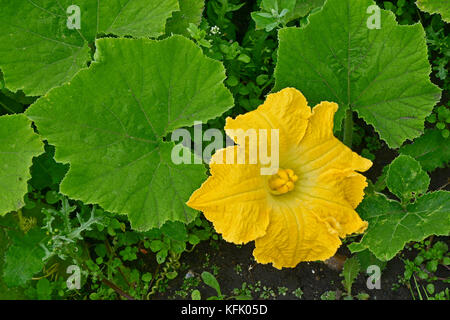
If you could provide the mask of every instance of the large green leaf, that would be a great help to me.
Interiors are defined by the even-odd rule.
[[[16,235],[12,244],[8,249],[5,255],[4,260],[5,264],[2,276],[5,283],[8,287],[15,287],[24,285],[28,281],[30,281],[35,274],[41,271],[44,266],[43,258],[45,254],[44,249],[38,244],[44,239],[45,235],[44,231],[38,228],[33,228],[25,234],[21,233]]]
[[[134,229],[143,230],[161,226],[166,220],[188,222],[194,218],[196,212],[185,205],[191,193],[198,188],[205,178],[205,167],[201,164],[174,164],[170,158],[174,142],[166,142],[164,138],[176,128],[192,125],[196,120],[203,121],[217,117],[233,105],[232,96],[223,83],[225,72],[221,63],[205,57],[193,42],[181,36],[174,36],[162,41],[122,39],[97,39],[96,61],[87,69],[82,70],[67,84],[54,89],[31,106],[26,113],[35,123],[39,131],[56,148],[55,161],[71,164],[70,168],[60,187],[62,193],[86,203],[97,203],[110,212],[127,213]]]
[[[448,0],[420,0],[416,1],[417,6],[423,11],[427,12],[431,14],[436,13],[440,14],[443,20],[450,23],[450,1]]]
[[[361,251],[367,248],[374,253],[378,259],[386,261],[391,259],[403,248],[405,244],[411,241],[420,241],[431,235],[448,235],[450,231],[450,192],[444,191],[437,191],[425,195],[403,208],[399,202],[387,199],[384,195],[380,194],[371,195],[366,197],[358,208],[358,212],[363,220],[368,220],[369,226],[365,234],[360,242],[350,244],[349,247],[352,252],[356,252]]]
[[[44,151],[43,144],[35,133],[31,127],[31,122],[22,114],[17,114],[13,115],[5,115],[0,117],[0,216],[12,211],[17,210],[23,206],[24,202],[23,198],[27,191],[27,181],[31,178],[30,169],[33,157],[37,156]]]
[[[382,271],[386,266],[386,261],[382,261],[375,257],[375,256],[370,250],[366,249],[366,250],[361,251],[356,254],[356,257],[360,264],[362,272],[366,272],[369,267],[375,265],[379,267]]]
[[[399,151],[401,154],[410,155],[420,162],[424,170],[431,171],[439,167],[443,167],[450,162],[450,145],[449,140],[444,138],[439,130],[435,129],[426,130],[425,134],[414,140],[412,144],[402,146]]]
[[[297,19],[297,18],[306,16],[309,13],[313,10],[319,8],[324,4],[325,0],[296,0],[296,4],[294,10],[293,19]]]
[[[392,12],[381,10],[380,29],[368,28],[367,20],[372,16],[367,13],[368,7],[375,3],[371,0],[328,0],[321,11],[311,15],[309,25],[304,28],[287,28],[279,30],[279,42],[278,61],[275,72],[276,82],[274,91],[287,87],[295,87],[303,92],[312,105],[325,100],[337,102],[340,106],[334,123],[339,130],[346,109],[350,108],[358,113],[365,121],[373,126],[390,147],[399,147],[403,141],[419,136],[423,132],[424,120],[440,97],[440,89],[430,82],[429,75],[431,70],[428,60],[425,33],[420,23],[410,26],[398,26]]]
[[[389,165],[386,178],[387,188],[403,202],[407,202],[416,197],[417,195],[426,193],[430,183],[430,179],[427,173],[422,168],[419,162],[407,155],[400,155]]]
[[[10,237],[8,235],[8,231],[12,230],[15,227],[17,227],[17,222],[14,220],[13,215],[8,215],[0,217],[0,300],[17,300],[26,299],[23,288],[10,288],[5,284],[3,275],[5,263],[4,262],[6,253],[12,242]]]
[[[166,27],[166,34],[179,34],[188,36],[189,34],[187,30],[191,22],[196,25],[200,24],[203,11],[204,7],[204,0],[179,0],[180,11],[173,12],[172,17],[167,20]]]
[[[178,6],[177,0],[132,0],[126,1],[114,0],[106,1],[84,0],[73,1],[69,0],[0,0],[0,27],[1,31],[0,36],[0,67],[4,73],[4,77],[7,88],[14,91],[21,89],[28,95],[42,95],[50,89],[71,79],[76,72],[85,67],[90,59],[90,46],[99,34],[131,35],[137,37],[154,37],[163,33],[166,20]],[[67,9],[74,4],[80,8],[80,29],[69,29],[67,24],[69,17],[73,16],[74,10],[67,13]]]

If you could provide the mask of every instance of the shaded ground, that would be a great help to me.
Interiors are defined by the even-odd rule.
[[[241,288],[243,283],[253,287],[251,294],[253,299],[299,299],[293,292],[299,287],[303,292],[301,299],[319,299],[324,292],[328,291],[343,290],[339,271],[332,270],[322,262],[301,263],[294,269],[277,270],[269,265],[256,264],[252,256],[253,243],[240,247],[219,240],[217,248],[213,248],[207,243],[200,244],[192,253],[184,255],[181,259],[183,266],[177,279],[171,281],[166,291],[155,298],[160,299],[179,299],[186,298],[190,299],[190,292],[194,289],[200,289],[203,300],[216,294],[214,290],[202,284],[186,288],[186,276],[194,275],[197,280],[203,271],[215,272],[223,294],[229,297],[232,296],[234,288]],[[367,275],[361,272],[353,286],[352,295],[364,292],[370,295],[370,299],[380,299],[398,300],[413,299],[409,290],[406,286],[400,286],[397,290],[392,289],[393,285],[398,283],[398,277],[404,273],[404,263],[397,257],[388,263],[382,273],[380,290],[370,290],[366,287]],[[445,288],[445,283],[435,283],[436,289],[439,291]],[[409,258],[414,257],[416,253],[405,250],[405,256]],[[279,293],[279,287],[287,287],[285,295]],[[349,256],[348,250],[340,248],[339,253]],[[186,289],[181,291],[184,281]],[[441,273],[446,271],[437,270]]]

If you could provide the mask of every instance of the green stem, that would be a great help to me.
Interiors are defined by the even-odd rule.
[[[344,132],[343,143],[350,148],[352,147],[353,126],[353,114],[351,109],[350,107],[346,110],[346,114],[344,122]]]

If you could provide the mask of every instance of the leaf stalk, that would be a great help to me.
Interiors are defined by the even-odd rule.
[[[352,147],[353,129],[353,113],[351,107],[347,107],[344,123],[344,132],[343,143],[350,148]]]

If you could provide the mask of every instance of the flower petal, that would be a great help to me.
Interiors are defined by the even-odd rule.
[[[295,267],[299,262],[306,261],[326,260],[334,255],[341,243],[337,231],[332,228],[327,222],[319,218],[313,211],[308,209],[297,202],[297,205],[291,205],[284,203],[273,209],[270,216],[270,223],[265,236],[257,239],[255,242],[255,249],[253,253],[257,262],[262,263],[272,263],[274,267],[280,269],[283,267]]]
[[[315,212],[322,219],[328,222],[338,233],[342,238],[350,234],[363,232],[367,226],[367,222],[363,221],[354,209],[362,199],[364,195],[364,189],[367,184],[364,176],[354,172],[350,169],[346,170],[329,169],[329,170],[319,175],[316,179],[307,181],[302,181],[297,192],[297,196],[307,207]]]
[[[225,240],[237,243],[244,243],[255,239],[254,256],[259,263],[272,263],[276,268],[294,267],[301,261],[325,260],[334,255],[341,242],[340,238],[352,233],[365,231],[368,222],[363,221],[354,210],[363,198],[367,178],[354,171],[366,171],[372,165],[371,161],[359,156],[333,136],[333,118],[338,106],[330,102],[322,102],[311,111],[304,96],[296,89],[288,88],[268,96],[266,102],[256,110],[232,119],[228,118],[225,129],[238,145],[221,150],[214,155],[210,165],[211,177],[191,196],[188,205],[203,212],[208,219],[213,222],[217,232],[222,233]],[[281,168],[292,171],[296,176],[295,186],[285,194],[275,194],[268,189],[270,177],[261,175],[262,163],[250,164],[236,164],[243,154],[249,161],[249,143],[243,149],[241,141],[249,134],[243,131],[254,129],[260,142],[258,129],[279,129],[279,157]],[[222,164],[226,158],[233,158],[234,163]],[[232,135],[230,130],[243,130]],[[272,143],[269,139],[269,150]]]
[[[367,170],[373,165],[371,161],[360,156],[346,146],[333,135],[333,117],[338,108],[337,104],[329,102],[322,102],[314,107],[312,115],[309,121],[309,125],[297,151],[299,160],[298,165],[301,169],[302,173],[308,178],[331,168],[344,170],[350,168],[362,172]]]
[[[336,103],[323,102],[314,107],[306,133],[297,150],[297,158],[295,170],[299,176],[295,192],[297,197],[307,207],[315,212],[319,218],[325,221],[338,232],[340,238],[350,234],[364,231],[368,223],[362,220],[354,209],[361,201],[364,195],[364,189],[367,185],[365,177],[354,171],[365,171],[372,165],[371,161],[360,156],[347,147],[333,135],[333,117],[338,107]]]
[[[260,166],[248,164],[232,164],[220,163],[227,151],[227,150],[236,156],[238,147],[234,146],[217,151],[213,157],[210,164],[210,168],[211,176],[203,183],[201,187],[192,194],[187,205],[204,213],[205,217],[213,223],[217,232],[222,234],[225,240],[237,244],[246,243],[264,235],[269,222],[269,214],[270,210],[267,206],[267,193],[266,180],[260,173]]]
[[[364,190],[367,186],[366,177],[358,173],[353,173],[348,176],[342,181],[342,187],[344,191],[344,195],[353,208],[356,208],[363,199],[364,197]]]
[[[242,115],[237,116],[235,119],[227,118],[225,129],[227,133],[237,144],[239,135],[233,136],[229,131],[241,129],[245,131],[251,129],[259,130],[260,129],[268,129],[267,133],[269,142],[268,147],[270,151],[271,140],[270,142],[270,129],[278,129],[279,133],[280,153],[299,143],[304,135],[308,124],[308,120],[311,115],[311,109],[302,93],[294,88],[286,88],[276,93],[269,94],[264,103],[255,110]]]

